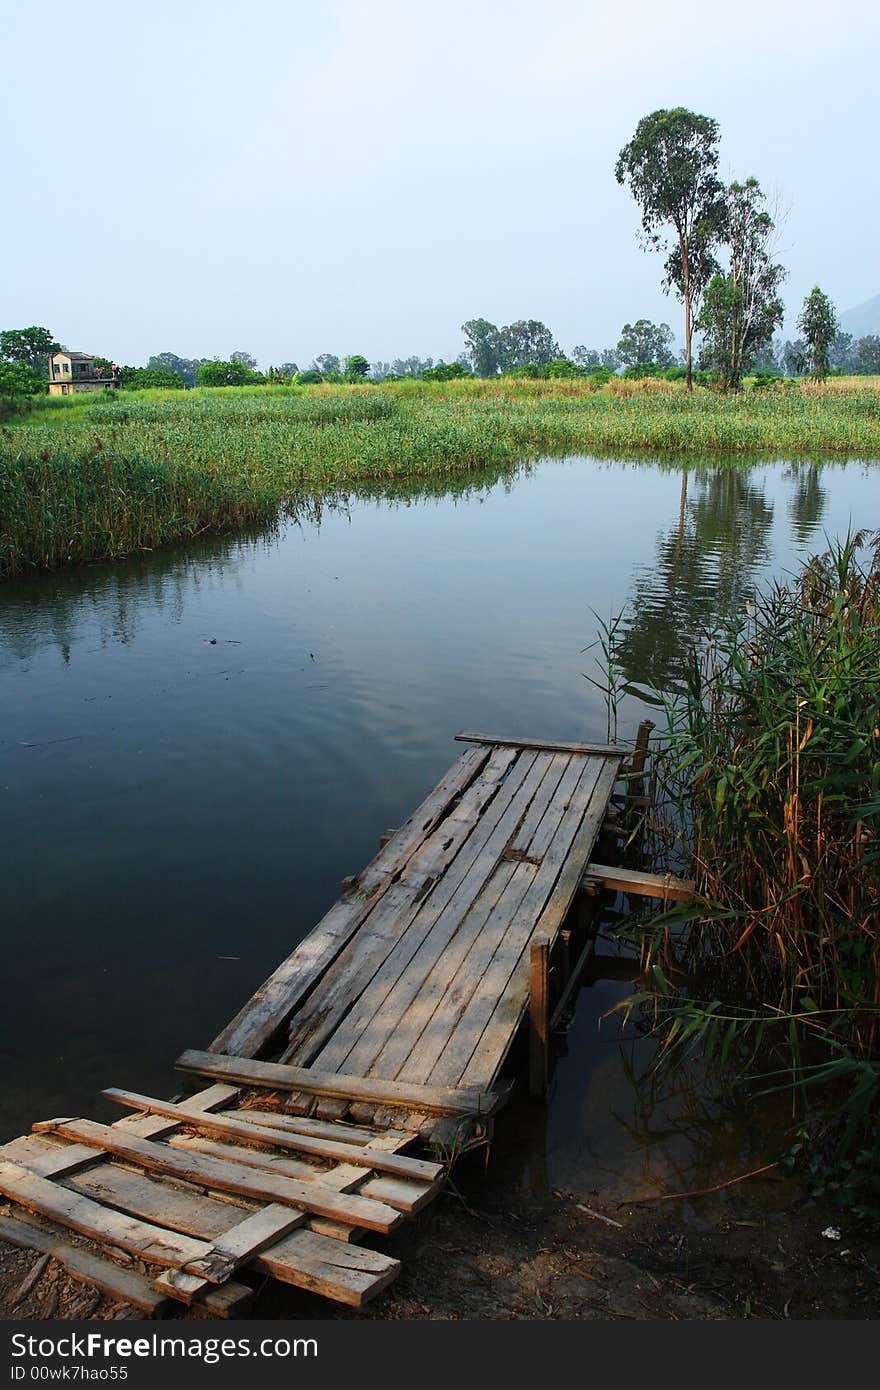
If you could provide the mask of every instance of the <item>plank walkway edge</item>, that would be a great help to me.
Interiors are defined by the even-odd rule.
[[[523,738],[511,738],[471,732],[460,732],[454,736],[456,741],[461,742],[552,752],[559,752],[624,759],[631,756],[633,750],[618,744],[594,744],[574,742],[560,742]]]
[[[508,1097],[506,1091],[481,1092],[473,1089],[424,1085],[337,1073],[326,1073],[282,1063],[269,1062],[207,1051],[187,1050],[175,1062],[175,1069],[194,1075],[283,1090],[297,1090],[310,1094],[337,1097],[344,1099],[402,1106],[411,1110],[443,1115],[492,1117]]]

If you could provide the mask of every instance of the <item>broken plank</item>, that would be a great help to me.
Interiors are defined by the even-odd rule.
[[[61,1238],[55,1230],[46,1229],[26,1218],[12,1217],[0,1217],[0,1238],[20,1248],[46,1253],[59,1262],[74,1279],[93,1286],[114,1300],[129,1304],[149,1318],[168,1307],[168,1298],[154,1291],[149,1280],[136,1271],[123,1268],[110,1259],[76,1246]]]
[[[304,1182],[259,1172],[241,1162],[221,1161],[208,1156],[182,1152],[171,1146],[127,1136],[112,1127],[85,1120],[59,1122],[56,1132],[67,1138],[92,1144],[142,1167],[206,1187],[259,1200],[276,1201],[348,1223],[387,1233],[400,1222],[400,1214],[387,1205],[368,1198],[341,1195],[323,1187],[318,1181]]]
[[[399,1268],[397,1261],[377,1252],[365,1251],[361,1254],[341,1256],[334,1247],[341,1243],[305,1229],[294,1231],[254,1258],[250,1267],[293,1286],[308,1290],[352,1306],[360,1306],[391,1281]],[[251,1209],[173,1186],[143,1173],[108,1164],[70,1179],[71,1185],[82,1186],[104,1202],[109,1202],[134,1215],[158,1222],[165,1221],[188,1234],[213,1241],[232,1228]],[[226,1285],[221,1287],[204,1300],[204,1305],[214,1311]],[[144,1279],[150,1298],[162,1302]]]
[[[190,1050],[183,1053],[174,1065],[177,1069],[206,1076],[224,1076],[247,1085],[296,1089],[318,1094],[349,1096],[354,1100],[403,1106],[430,1114],[451,1115],[492,1115],[500,1104],[498,1095],[467,1088],[410,1084],[315,1070],[239,1057]]]
[[[178,1269],[166,1271],[153,1285],[158,1292],[165,1292],[188,1305],[209,1291],[208,1285],[225,1284],[240,1266],[249,1262],[265,1247],[272,1244],[305,1221],[305,1214],[279,1204],[271,1204],[248,1215],[233,1226],[211,1246],[206,1254]]]
[[[137,1254],[155,1264],[180,1266],[207,1253],[209,1245],[106,1208],[91,1199],[71,1191],[6,1160],[0,1164],[0,1192],[12,1200],[91,1239],[113,1245]]]
[[[290,1207],[279,1204],[270,1204],[240,1221],[216,1242],[208,1253],[187,1264],[186,1271],[203,1277],[212,1283],[219,1284],[226,1282],[240,1265],[247,1263],[255,1255],[304,1222],[305,1213],[295,1213]]]
[[[149,1113],[175,1118],[202,1132],[251,1144],[285,1149],[371,1168],[398,1176],[433,1181],[441,1172],[439,1165],[402,1155],[375,1150],[369,1146],[356,1145],[273,1129],[269,1129],[213,1114],[188,1114],[172,1103],[115,1088],[108,1088],[101,1093],[104,1097],[116,1103]]]
[[[590,862],[585,870],[582,881],[583,885],[597,884],[615,891],[661,899],[672,902],[691,902],[695,895],[695,882],[677,877],[671,873],[656,874]]]
[[[309,1231],[296,1231],[257,1256],[253,1266],[284,1282],[356,1307],[361,1307],[394,1280],[401,1266],[398,1261],[380,1252],[364,1247],[327,1239]]]

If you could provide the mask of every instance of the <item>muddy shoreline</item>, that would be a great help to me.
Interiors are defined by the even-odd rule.
[[[362,1310],[351,1310],[271,1281],[258,1284],[251,1317],[283,1320],[353,1318],[388,1320],[457,1319],[866,1320],[880,1316],[880,1229],[809,1198],[798,1178],[771,1171],[704,1196],[628,1205],[605,1199],[600,1189],[591,1193],[533,1192],[525,1182],[496,1172],[492,1156],[474,1154],[462,1160],[443,1196],[384,1247],[403,1261],[400,1276],[391,1288]],[[55,1262],[49,1262],[22,1298],[21,1291],[38,1264],[36,1255],[1,1245],[0,1250],[0,1315],[4,1320],[106,1318],[134,1315],[69,1277]],[[822,1233],[838,1230],[839,1240]],[[198,1316],[181,1308],[181,1317]]]

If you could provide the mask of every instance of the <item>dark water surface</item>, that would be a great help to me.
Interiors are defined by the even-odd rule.
[[[337,896],[340,880],[373,856],[380,832],[403,821],[461,749],[451,741],[458,730],[605,740],[606,707],[583,673],[594,674],[595,611],[606,618],[629,603],[624,650],[628,677],[666,685],[675,678],[683,638],[740,604],[752,587],[853,526],[880,526],[877,463],[682,467],[553,459],[440,495],[360,500],[258,537],[216,539],[115,566],[99,566],[7,584],[0,589],[0,828],[2,832],[2,975],[0,1139],[50,1115],[96,1113],[95,1093],[108,1084],[164,1095],[174,1088],[170,1062],[184,1047],[203,1047]],[[541,1138],[550,1184],[589,1191],[680,1183],[723,1161],[720,1129],[701,1097],[679,1095],[659,1108],[633,1079],[650,1044],[618,1038],[617,1025],[600,1017],[626,990],[618,981],[584,989]],[[626,735],[643,712],[634,704],[620,724]]]

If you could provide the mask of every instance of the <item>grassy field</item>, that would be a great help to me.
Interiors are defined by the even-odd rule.
[[[877,380],[863,378],[821,386],[793,384],[729,397],[699,388],[689,397],[679,382],[616,380],[598,391],[580,381],[468,380],[452,383],[406,382],[380,387],[269,388],[123,393],[91,398],[39,399],[30,414],[10,420],[0,432],[0,576],[94,559],[115,558],[213,530],[271,519],[285,503],[370,482],[436,477],[550,454],[611,453],[627,456],[740,453],[766,457],[843,456],[880,459],[880,393]]]

